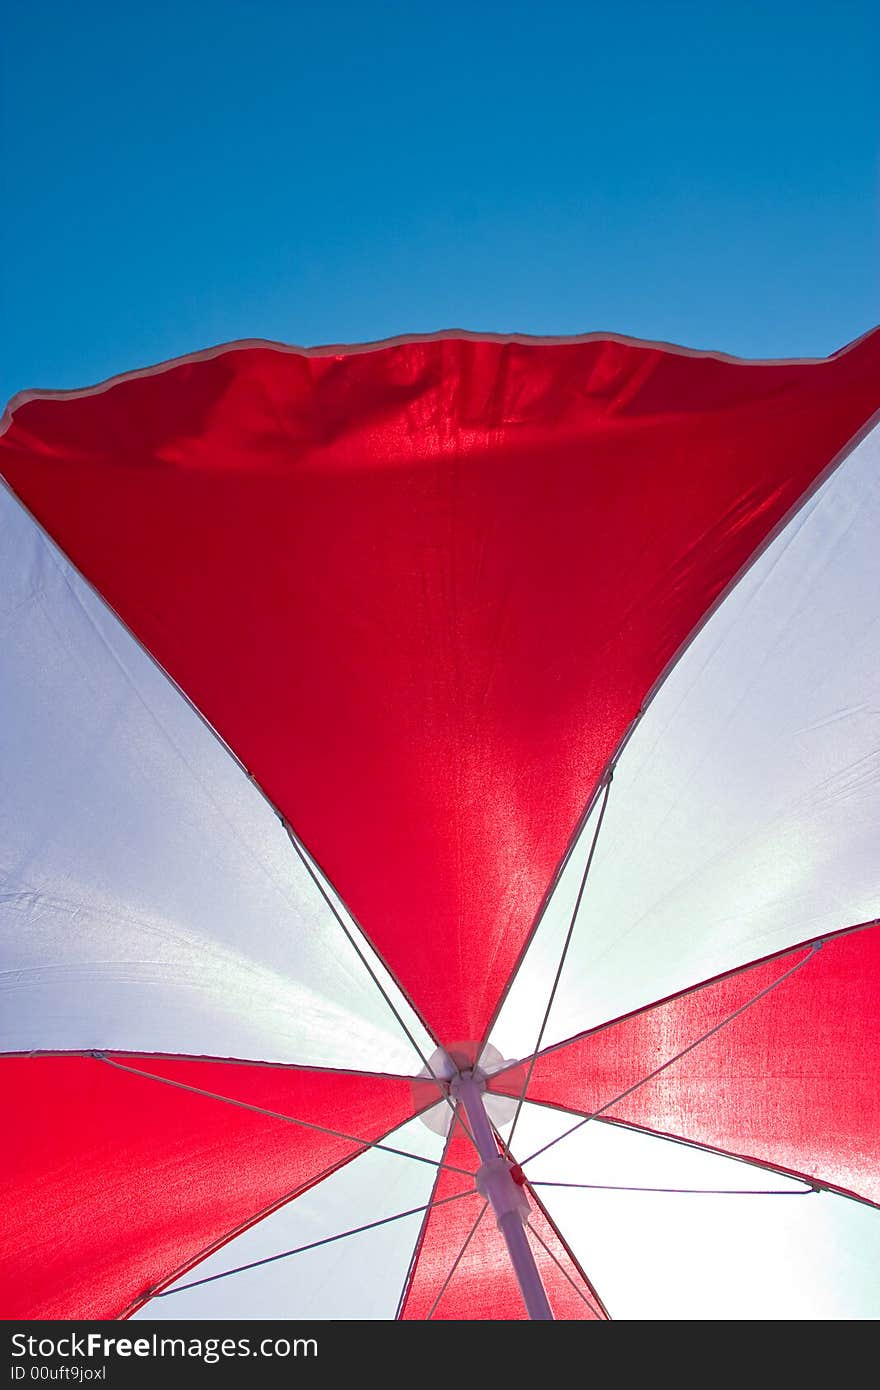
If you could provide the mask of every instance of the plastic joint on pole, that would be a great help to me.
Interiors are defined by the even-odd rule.
[[[452,1092],[464,1110],[473,1140],[482,1162],[476,1177],[476,1187],[492,1206],[498,1227],[506,1243],[512,1266],[529,1318],[533,1320],[553,1320],[553,1315],[524,1225],[530,1209],[523,1186],[515,1180],[512,1172],[513,1164],[500,1152],[483,1103],[484,1080],[477,1069],[460,1072],[451,1084]]]
[[[501,1215],[514,1212],[518,1213],[521,1221],[525,1223],[531,1209],[523,1186],[516,1183],[512,1175],[513,1164],[500,1153],[496,1157],[486,1160],[476,1174],[475,1183],[477,1189],[483,1197],[493,1205],[499,1230],[501,1227]]]

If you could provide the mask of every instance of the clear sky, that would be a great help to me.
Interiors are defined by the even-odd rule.
[[[220,341],[259,336],[304,344],[362,340],[449,327],[558,334],[604,329],[757,356],[827,354],[880,320],[877,76],[880,12],[873,0],[596,2],[299,3],[295,0],[161,0],[151,5],[51,2],[8,6],[2,27],[4,179],[1,397],[23,387],[76,386]]]

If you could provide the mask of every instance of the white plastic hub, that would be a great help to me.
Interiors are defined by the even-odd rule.
[[[428,1066],[418,1073],[420,1089],[434,1082],[437,1092],[441,1092],[441,1083],[445,1083],[446,1094],[451,1094],[455,1079],[464,1071],[470,1071],[482,1091],[485,1110],[494,1126],[500,1130],[512,1122],[518,1104],[514,1098],[485,1092],[486,1081],[492,1075],[511,1065],[493,1045],[487,1043],[481,1053],[478,1066],[474,1067],[470,1060],[476,1050],[473,1045],[464,1044],[448,1049],[438,1048],[428,1060]],[[448,1134],[452,1117],[452,1109],[446,1099],[440,1099],[437,1104],[422,1112],[420,1119],[431,1131],[444,1135]]]

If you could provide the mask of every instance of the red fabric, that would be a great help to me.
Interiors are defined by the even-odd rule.
[[[606,1117],[797,1172],[880,1205],[880,926],[831,937],[797,972],[713,1036],[605,1113]],[[811,953],[802,947],[616,1022],[543,1054],[534,1067],[528,1098],[586,1114],[592,1112],[676,1054]],[[521,1067],[492,1078],[491,1089],[518,1096],[525,1078]]]
[[[0,446],[0,469],[20,497],[211,721],[286,816],[332,880],[440,1041],[481,1038],[596,780],[659,673],[737,570],[877,407],[880,334],[820,364],[750,365],[607,340],[550,345],[443,339],[317,357],[262,348],[238,349],[160,370],[72,400],[35,399],[20,405]]]
[[[526,1320],[526,1314],[503,1237],[498,1230],[492,1210],[488,1207],[435,1310],[431,1311],[481,1209],[484,1199],[476,1195],[433,1208],[426,1217],[401,1311],[403,1320],[421,1320],[430,1316],[436,1320]],[[530,1189],[525,1185],[532,1209],[529,1221],[563,1267],[564,1272],[534,1236],[530,1237],[537,1264],[556,1320],[599,1320],[607,1316],[596,1294]],[[457,1124],[447,1144],[446,1162],[475,1172],[479,1164],[474,1146]],[[441,1169],[434,1195],[437,1199],[474,1189],[474,1178]]]
[[[114,1318],[134,1310],[149,1289],[171,1280],[192,1261],[363,1150],[362,1146],[123,1073],[89,1057],[0,1058],[5,1131],[0,1236],[0,1318]],[[135,1060],[132,1066],[367,1139],[379,1138],[411,1113],[410,1089],[407,1083],[373,1076],[197,1061]]]

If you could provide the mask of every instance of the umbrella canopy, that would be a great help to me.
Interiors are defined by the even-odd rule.
[[[490,338],[456,332],[359,348],[300,349],[239,342],[77,392],[24,393],[10,404],[2,439],[4,798],[0,813],[5,994],[0,1080],[15,1139],[3,1156],[14,1219],[4,1238],[2,1305],[7,1317],[211,1316],[522,1317],[529,1278],[554,1317],[877,1316],[880,1185],[877,679],[880,331],[825,360],[757,363],[598,335],[568,340]]]

